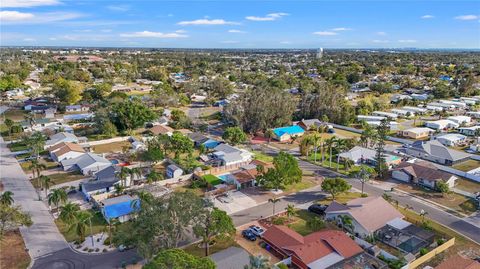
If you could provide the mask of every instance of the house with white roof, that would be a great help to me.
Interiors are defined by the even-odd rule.
[[[45,144],[44,148],[46,149],[53,146],[63,142],[66,143],[66,142],[71,143],[79,143],[79,138],[75,135],[71,133],[64,132],[60,132],[53,135],[45,142]]]
[[[220,160],[224,166],[242,163],[251,161],[253,158],[253,154],[247,150],[241,149],[231,146],[227,144],[220,144],[214,148],[213,157]]]
[[[391,112],[403,117],[410,117],[415,116],[416,113],[408,110],[400,109],[391,109]]]
[[[480,128],[480,125],[476,125],[478,126],[466,127],[464,127],[458,128],[459,133],[464,134],[462,135],[472,136],[476,136],[477,132],[479,132]]]
[[[73,171],[78,170],[84,175],[91,175],[113,164],[110,161],[96,154],[92,153],[84,153],[84,154],[72,159],[67,159],[60,162],[62,166],[64,171]]]
[[[471,117],[467,116],[463,116],[459,115],[461,116],[451,116],[446,119],[454,122],[458,124],[458,125],[467,124],[471,122]]]
[[[465,135],[454,133],[447,133],[449,134],[440,135],[434,138],[437,140],[442,144],[446,146],[456,146],[460,144],[465,142],[467,138]]]
[[[467,114],[467,115],[473,118],[480,119],[480,111],[470,111],[465,113]]]
[[[411,128],[404,130],[402,130],[398,131],[398,135],[409,138],[414,139],[421,139],[426,138],[433,134],[436,131],[434,130],[429,128],[423,127],[414,127],[416,128]]]
[[[457,128],[460,126],[459,124],[453,121],[449,120],[438,120],[434,121],[426,121],[425,124],[426,127],[436,130],[444,130],[448,129]]]
[[[394,113],[379,111],[376,111],[372,112],[372,115],[376,116],[380,116],[385,117],[392,119],[397,119],[398,117],[398,115]]]

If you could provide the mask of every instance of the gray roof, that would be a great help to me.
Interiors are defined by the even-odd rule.
[[[61,132],[50,136],[49,140],[46,141],[46,145],[51,145],[55,144],[59,142],[68,141],[74,141],[78,142],[78,138],[73,134],[65,132]]]
[[[116,179],[111,179],[109,180],[98,180],[86,182],[81,184],[82,185],[82,189],[88,192],[104,189],[110,187],[111,187],[116,183],[120,181]]]
[[[192,140],[197,143],[202,143],[208,140],[209,138],[202,134],[197,132],[193,133],[190,133],[186,135]]]
[[[101,163],[110,163],[110,161],[100,156],[93,153],[86,153],[84,154],[72,159],[68,159],[61,162],[62,166],[76,165],[81,169],[82,169],[93,164],[98,162]]]
[[[132,201],[138,198],[135,197],[130,195],[122,195],[115,197],[106,199],[100,202],[103,206],[107,206],[120,203],[130,201]]]
[[[167,166],[167,169],[172,171],[181,170],[183,171],[181,168],[174,164],[171,164]]]
[[[216,265],[218,269],[243,269],[245,265],[249,265],[249,254],[244,249],[237,247],[229,247],[229,248],[213,254],[210,257]]]
[[[416,141],[412,144],[411,149],[424,152],[432,156],[443,158],[447,160],[456,161],[468,158],[470,155],[466,153],[459,151],[450,149],[446,147],[436,140],[431,141]]]
[[[94,174],[96,175],[97,180],[109,180],[116,179],[116,175],[120,172],[121,168],[122,167],[112,165],[101,170]]]
[[[234,147],[227,144],[219,144],[213,149],[216,151],[220,151],[226,153],[226,154],[233,153],[237,152],[240,153],[240,150]]]

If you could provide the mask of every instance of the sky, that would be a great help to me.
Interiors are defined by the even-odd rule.
[[[379,0],[361,1],[283,0],[205,1],[201,0],[179,1],[147,0],[118,1],[104,0],[0,0],[0,46],[67,46],[184,48],[391,48],[461,48],[480,49],[480,1],[419,1],[407,0],[399,1]]]

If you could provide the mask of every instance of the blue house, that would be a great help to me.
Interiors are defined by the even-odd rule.
[[[297,125],[294,125],[290,126],[282,127],[274,129],[273,128],[274,138],[275,139],[281,142],[287,141],[294,137],[298,137],[303,135],[305,131],[304,130],[304,129]]]
[[[117,197],[106,199],[100,202],[99,205],[100,205],[102,214],[107,222],[110,223],[110,221],[114,219],[118,219],[118,221],[122,223],[129,220],[134,212],[140,209],[140,202],[138,198],[128,195],[123,195]]]

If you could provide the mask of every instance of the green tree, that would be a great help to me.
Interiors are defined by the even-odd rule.
[[[45,195],[45,197],[47,197],[49,188],[50,188],[50,185],[52,182],[51,178],[47,176],[43,175],[40,178],[41,182],[42,180],[42,185],[44,189]]]
[[[437,190],[438,191],[444,195],[449,193],[450,191],[449,185],[445,182],[441,181],[437,181],[439,182],[436,182],[435,187]]]
[[[57,78],[53,83],[51,92],[60,102],[68,104],[74,104],[81,100],[81,94],[83,90],[81,84],[77,82],[68,80],[61,78]]]
[[[237,127],[228,127],[229,128],[226,128],[224,134],[223,132],[222,138],[229,143],[233,145],[239,144],[244,142],[247,140],[247,136],[246,135],[242,130],[241,128]]]
[[[5,233],[8,230],[22,226],[30,227],[33,223],[29,214],[23,212],[20,206],[11,206],[1,203],[0,204],[0,241],[2,240]]]
[[[175,155],[174,159],[179,160],[180,156],[180,154],[185,153],[189,153],[190,155],[193,151],[194,147],[193,141],[192,141],[186,136],[179,132],[175,131],[170,138],[170,149]]]
[[[268,188],[273,188],[276,190],[284,188],[287,185],[300,182],[302,179],[302,172],[299,167],[297,159],[289,153],[284,152],[280,152],[277,156],[274,157],[273,163],[274,167],[269,169],[262,175],[259,178],[260,183]]]
[[[386,163],[385,156],[385,141],[387,140],[387,136],[390,129],[388,119],[383,119],[377,129],[376,142],[376,150],[375,161],[376,165],[375,166],[375,170],[379,178],[385,178],[387,174],[388,170],[388,167]]]
[[[125,100],[118,103],[111,104],[109,111],[109,116],[112,123],[116,126],[118,130],[123,131],[130,129],[135,129],[141,127],[143,127],[146,122],[151,121],[157,118],[156,114],[139,101],[135,100],[131,101],[129,100]]]
[[[157,172],[153,170],[146,176],[146,182],[150,184],[156,182],[163,180],[164,178],[163,174]]]
[[[193,229],[195,235],[202,238],[205,248],[205,257],[209,256],[209,246],[213,238],[231,237],[235,232],[236,229],[230,216],[227,215],[226,212],[221,210],[217,208],[206,208],[200,215],[199,219],[196,223]]]
[[[13,74],[7,74],[9,75],[4,75],[0,77],[0,92],[12,90],[23,87],[23,85],[21,81],[17,75]]]
[[[276,210],[275,211],[276,207],[276,203],[280,202],[281,200],[280,198],[274,197],[272,198],[271,198],[267,201],[270,203],[272,203],[272,215],[275,216]]]
[[[244,266],[244,269],[270,269],[271,267],[270,268],[269,258],[261,255],[257,255],[257,256],[250,255],[249,260],[249,264]]]
[[[0,204],[4,205],[9,206],[13,205],[14,201],[13,196],[15,195],[10,191],[4,191],[0,196]]]
[[[293,204],[288,204],[286,208],[285,208],[287,216],[288,216],[288,217],[290,221],[291,217],[295,216],[296,212],[295,208]]]
[[[104,124],[102,130],[102,134],[110,138],[114,137],[118,135],[118,131],[116,126],[109,120],[106,120]]]
[[[216,267],[215,263],[211,259],[207,257],[200,258],[192,255],[188,253],[181,249],[167,249],[161,251],[148,263],[142,268],[147,269],[189,269],[193,268],[200,269],[215,269]]]
[[[344,193],[350,190],[351,186],[345,179],[338,177],[335,178],[328,178],[324,180],[323,181],[321,185],[322,189],[322,190],[327,192],[332,196],[332,200],[336,200],[335,199],[338,194]]]
[[[315,216],[313,217],[308,219],[306,223],[306,226],[313,231],[317,231],[323,229],[325,226],[325,224],[323,220],[317,216]]]
[[[54,205],[57,209],[59,205],[67,202],[68,198],[67,192],[62,188],[57,188],[59,189],[55,189],[50,193],[48,194],[47,199],[49,205]]]
[[[80,242],[84,242],[86,235],[88,226],[91,224],[92,215],[90,212],[86,211],[79,211],[75,214],[75,218],[69,226],[69,231],[74,231],[77,236],[79,236]]]
[[[69,225],[73,223],[75,220],[77,215],[80,210],[80,206],[78,204],[70,202],[67,203],[60,207],[60,210],[59,219],[63,222]]]
[[[5,119],[4,123],[6,126],[8,131],[8,135],[11,136],[12,128],[15,123],[14,122],[14,121],[9,118]]]

